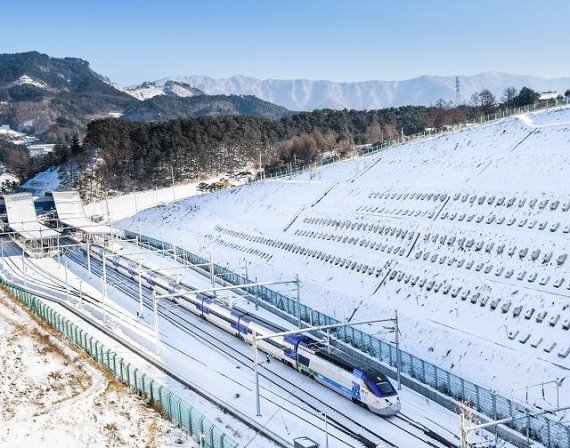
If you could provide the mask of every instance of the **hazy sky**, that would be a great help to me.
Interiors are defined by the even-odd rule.
[[[423,75],[468,75],[486,71],[500,71],[549,77],[570,76],[570,59],[568,55],[570,39],[570,0],[276,0],[164,0],[160,1],[110,0],[5,0],[0,7],[0,52],[9,53],[36,50],[58,57],[71,56],[87,59],[95,70],[124,85],[176,75],[208,75],[214,77],[226,77],[238,74],[264,79],[321,79],[341,81],[382,80],[399,80]]]

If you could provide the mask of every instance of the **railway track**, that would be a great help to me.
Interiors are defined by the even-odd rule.
[[[282,395],[277,395],[280,400],[284,400],[294,406],[299,407],[299,402],[304,406],[319,412],[326,411],[328,420],[339,429],[353,437],[367,447],[375,447],[382,443],[392,444],[389,439],[378,433],[371,430],[346,414],[342,413],[321,399],[310,394],[291,380],[268,369],[264,369],[262,377],[271,384],[284,390],[290,396],[292,388],[295,393],[295,402]],[[199,325],[191,321],[188,317],[194,320],[200,320],[195,315],[183,309],[185,316],[175,313],[171,308],[160,305],[161,316],[185,332],[190,332],[196,337],[216,350],[233,359],[248,369],[253,370],[252,365],[253,361],[247,345],[247,354],[237,350],[224,349],[227,345],[227,340],[214,335],[211,330],[215,330],[227,338],[228,334],[211,325],[207,325],[205,330],[203,325]],[[418,442],[433,447],[455,447],[455,444],[421,424],[404,415],[389,419],[381,419],[387,424],[397,428]],[[118,286],[124,288],[123,280],[128,279],[132,285],[122,292],[138,300],[138,286],[130,279],[109,269],[107,275],[109,279],[109,272],[113,272],[112,276],[115,282],[117,276],[121,279]],[[152,306],[151,298],[147,290],[145,294],[145,305],[149,310]],[[74,254],[74,261],[85,267],[87,261],[79,259]],[[101,269],[98,261],[95,265],[100,275]],[[274,401],[268,396],[263,396],[267,401]],[[395,420],[398,420],[404,424],[398,424]],[[90,267],[94,267],[93,261]],[[276,394],[273,389],[271,393]],[[230,336],[235,341],[234,337]]]
[[[345,413],[339,411],[323,400],[299,387],[291,379],[266,368],[262,370],[262,377],[273,390],[263,395],[263,399],[280,407],[285,403],[307,413],[307,408],[315,412],[326,412],[329,425],[369,448],[388,445],[399,446],[382,435],[370,429]],[[240,365],[252,371],[253,362],[248,345],[244,351],[227,349],[227,338],[236,339],[212,325],[203,326],[199,318],[183,308],[177,307],[184,315],[174,312],[171,306],[159,305],[159,314],[171,324],[233,360]],[[419,444],[432,447],[452,447],[456,445],[406,416],[390,419],[380,419],[385,424],[396,427]],[[138,300],[138,285],[130,279],[111,269],[107,269],[108,282],[133,299]],[[43,269],[31,263],[27,267],[33,266],[35,271],[47,281],[41,282],[43,287],[55,289],[61,294],[66,293],[65,285]],[[72,251],[68,253],[69,259],[85,269],[88,264],[84,255]],[[123,321],[130,326],[135,320],[130,315],[114,313],[113,318]],[[101,301],[82,292],[83,300],[94,306],[101,308]],[[102,272],[102,265],[97,261],[92,259],[91,268],[93,273],[100,276]],[[145,308],[152,309],[152,301],[149,290],[144,291]],[[168,346],[199,362],[200,361],[176,347],[163,341]],[[307,424],[317,426],[314,421],[295,415]],[[79,298],[79,291],[73,289],[72,294],[75,298]],[[279,388],[282,392],[277,393],[273,386]],[[336,438],[340,441],[351,444],[342,438]],[[240,385],[251,390],[251,386]],[[403,425],[392,420],[403,421]],[[145,326],[147,334],[150,330]],[[215,335],[214,331],[222,335]],[[291,395],[296,395],[292,400]]]
[[[29,288],[34,295],[49,302],[56,303],[82,320],[120,344],[128,350],[136,354],[144,360],[185,387],[214,404],[223,412],[231,416],[258,434],[262,435],[277,446],[284,448],[291,448],[292,444],[278,435],[273,433],[262,425],[252,421],[249,417],[192,383],[182,376],[171,371],[168,367],[147,354],[138,347],[128,342],[116,335],[101,323],[86,316],[65,300],[34,288]],[[34,265],[27,266],[42,276],[48,275],[52,283],[39,281],[37,285],[43,288],[47,287],[64,295],[67,289],[56,279],[46,271]],[[9,263],[12,267],[14,273],[22,272],[21,268],[10,259]],[[80,293],[77,289],[71,288],[70,294],[79,300]],[[92,304],[100,307],[100,301],[87,295],[88,300],[93,300]],[[5,257],[2,261],[7,262]]]

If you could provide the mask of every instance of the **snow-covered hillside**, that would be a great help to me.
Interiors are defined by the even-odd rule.
[[[45,171],[39,173],[35,176],[23,184],[22,187],[28,191],[30,191],[34,194],[40,196],[44,194],[48,191],[56,190],[60,188],[60,178],[59,167],[52,167]]]
[[[185,83],[173,81],[165,81],[163,82],[146,82],[140,85],[128,87],[123,90],[138,99],[143,100],[155,97],[160,95],[184,97],[189,97],[204,94],[199,90]]]
[[[346,161],[286,179],[265,182],[186,200],[169,206],[147,210],[121,223],[126,227],[170,241],[196,253],[206,255],[212,248],[217,263],[243,273],[246,265],[251,279],[275,280],[301,275],[301,301],[340,319],[353,315],[354,320],[391,315],[396,307],[401,314],[403,347],[409,352],[508,395],[513,387],[563,377],[570,367],[570,225],[570,108],[561,108],[509,119],[390,148],[371,156]],[[570,384],[563,383],[563,392],[570,394]]]
[[[115,446],[130,447],[161,447],[176,446],[190,448],[197,447],[189,437],[150,408],[141,400],[129,394],[125,387],[113,381],[87,361],[85,355],[74,351],[47,332],[1,292],[0,297],[0,368],[2,379],[0,383],[0,447],[60,447],[76,446],[103,447]]]
[[[229,94],[255,95],[259,98],[295,111],[327,108],[340,109],[346,108],[362,110],[407,105],[433,105],[440,99],[447,101],[455,101],[455,76],[425,76],[399,81],[385,81],[339,82],[323,80],[262,80],[244,76],[235,76],[225,79],[215,79],[208,76],[177,76],[158,80],[152,83],[157,88],[173,81],[181,82],[201,90],[208,95]],[[488,89],[500,98],[505,88],[510,87],[520,88],[527,86],[539,91],[551,90],[565,92],[570,86],[570,78],[548,79],[530,76],[495,72],[485,72],[471,76],[459,76],[462,99],[468,102],[473,93]]]

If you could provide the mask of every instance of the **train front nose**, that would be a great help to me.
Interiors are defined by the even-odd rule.
[[[385,416],[392,416],[398,413],[401,409],[401,405],[400,400],[398,395],[390,397],[382,398],[378,399],[377,406],[374,411],[380,415]]]

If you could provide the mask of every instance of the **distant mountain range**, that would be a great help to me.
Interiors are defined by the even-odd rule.
[[[138,86],[124,88],[127,93],[140,100],[145,100],[159,96],[182,97],[191,97],[205,94],[200,90],[192,87],[186,83],[170,80],[166,80],[159,83],[153,82],[146,82]]]
[[[273,118],[280,118],[290,113],[285,109],[249,95],[206,95],[201,91],[183,82],[167,81],[159,83],[146,82],[135,89],[125,89],[111,82],[108,78],[93,71],[85,60],[74,58],[53,58],[37,52],[14,54],[0,54],[0,125],[8,125],[13,129],[37,136],[44,142],[70,142],[75,135],[82,137],[89,121],[99,118],[123,116],[128,119],[146,121],[163,121],[168,119],[206,115],[252,115]]]
[[[64,141],[71,138],[74,133],[79,133],[91,119],[114,113],[120,113],[124,107],[135,101],[129,94],[112,86],[108,80],[90,69],[88,62],[75,58],[53,58],[37,52],[15,54],[0,54],[0,125],[7,124],[13,128],[38,135],[49,141]]]
[[[301,80],[263,80],[242,76],[235,76],[225,79],[216,79],[206,76],[178,76],[155,81],[151,84],[158,88],[174,81],[198,89],[209,95],[229,94],[244,95],[252,95],[294,111],[304,111],[324,108],[365,110],[408,105],[433,105],[440,99],[455,102],[455,76],[444,77],[428,75],[401,81],[379,81],[345,82]],[[520,88],[526,86],[541,92],[555,90],[563,92],[570,87],[570,77],[551,79],[495,72],[486,72],[471,76],[459,76],[462,101],[468,103],[473,93],[488,89],[500,99],[505,88],[510,87]],[[143,86],[128,88],[129,93],[136,94]]]
[[[406,105],[431,105],[442,99],[452,102],[455,98],[455,77],[424,76],[404,81],[372,81],[345,83],[329,81],[291,80],[261,80],[237,75],[227,79],[216,79],[205,76],[182,76],[146,82],[140,85],[122,88],[91,69],[87,61],[76,58],[55,58],[36,52],[14,54],[0,54],[0,125],[8,125],[13,129],[37,136],[44,142],[69,142],[74,135],[83,136],[87,122],[97,118],[119,116],[133,120],[156,121],[205,115],[249,115],[280,118],[293,112],[326,108],[367,110]],[[470,76],[460,76],[461,95],[467,102],[473,93],[488,88],[499,98],[506,87],[518,88],[527,86],[539,91],[553,90],[564,91],[570,87],[570,78],[548,79],[491,72]]]
[[[130,105],[124,110],[123,117],[130,120],[143,121],[165,121],[177,118],[184,118],[204,116],[236,115],[255,116],[261,116],[269,118],[279,119],[292,113],[284,108],[250,95],[209,95],[199,94],[192,96],[178,97],[174,94],[166,92]]]

